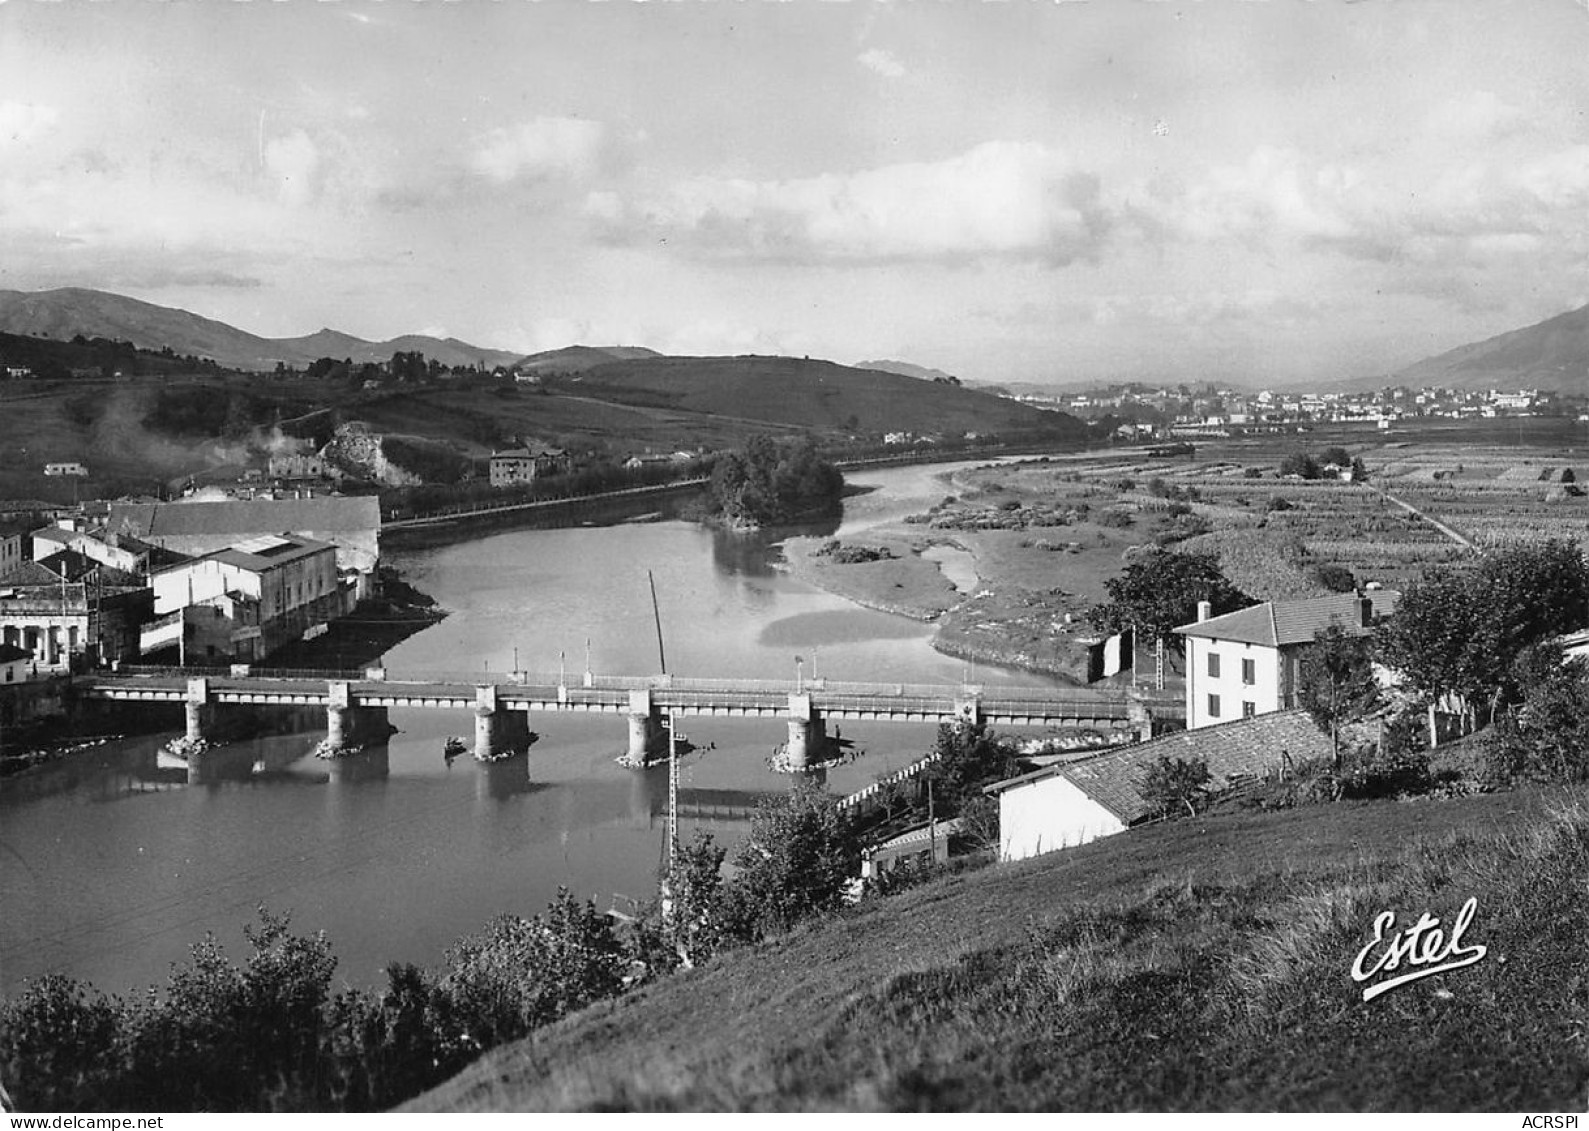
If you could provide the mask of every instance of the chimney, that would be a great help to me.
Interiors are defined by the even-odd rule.
[[[1373,616],[1373,603],[1372,598],[1365,596],[1358,599],[1361,627],[1368,628],[1372,626]]]
[[[1199,623],[1210,619],[1212,615],[1211,602],[1204,600],[1197,603],[1197,620]]]

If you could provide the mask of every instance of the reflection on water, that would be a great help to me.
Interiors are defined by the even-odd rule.
[[[318,711],[303,712],[298,731],[235,741],[187,763],[159,753],[169,734],[120,741],[0,782],[0,992],[13,993],[23,980],[56,968],[118,992],[157,981],[207,929],[234,946],[257,904],[291,912],[298,930],[326,930],[350,982],[373,985],[391,960],[435,964],[449,943],[501,912],[537,913],[562,885],[607,907],[614,894],[648,899],[665,849],[667,768],[627,771],[613,761],[627,745],[622,716],[541,714],[529,721],[540,739],[527,754],[489,765],[442,755],[446,737],[471,731],[469,712],[394,708],[389,743],[334,762],[311,757],[325,723]],[[661,666],[646,573],[655,576],[669,672],[795,681],[797,662],[837,679],[956,682],[965,667],[930,650],[930,626],[854,608],[773,568],[779,532],[748,537],[667,521],[616,527],[517,531],[395,555],[398,566],[452,615],[395,648],[384,659],[394,674],[565,670],[574,682],[585,667],[607,674],[650,674]],[[707,828],[732,849],[758,802],[788,790],[792,780],[768,770],[768,756],[786,734],[781,719],[687,718],[684,723],[697,749],[680,759],[682,834]],[[844,724],[844,735],[869,754],[828,772],[829,789],[847,792],[916,757],[933,740],[931,725]],[[1042,677],[985,673],[980,676],[1040,686]],[[833,521],[800,533],[832,534]]]

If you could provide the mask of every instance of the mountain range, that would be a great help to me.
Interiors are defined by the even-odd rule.
[[[83,287],[30,292],[0,290],[0,332],[66,340],[78,335],[129,341],[142,348],[210,358],[228,367],[270,371],[279,363],[300,367],[322,357],[382,363],[399,351],[417,351],[448,366],[511,366],[552,374],[578,374],[614,364],[663,359],[663,355],[640,346],[571,346],[529,355],[474,345],[457,339],[411,334],[376,343],[328,328],[297,338],[267,338],[186,311]],[[1589,305],[1540,322],[1428,358],[1389,375],[1335,383],[1345,387],[1373,388],[1384,384],[1462,388],[1527,388],[1581,392],[1589,379]],[[895,374],[952,386],[954,378],[941,371],[898,360],[859,361],[853,370]],[[1019,387],[1051,392],[1053,387],[1025,385]]]
[[[1506,390],[1534,389],[1581,394],[1589,390],[1589,304],[1530,326],[1459,347],[1404,368],[1380,383],[1418,388],[1428,386],[1475,390],[1493,389]]]
[[[67,340],[77,335],[130,341],[136,346],[157,351],[168,347],[176,354],[210,358],[226,366],[246,370],[273,370],[278,362],[300,367],[324,356],[364,362],[389,361],[394,352],[419,351],[445,365],[511,365],[520,358],[516,352],[483,348],[452,338],[443,339],[425,335],[406,335],[383,342],[372,342],[330,329],[295,338],[265,338],[189,312],[102,291],[80,288],[66,288],[36,292],[0,291],[0,332]]]

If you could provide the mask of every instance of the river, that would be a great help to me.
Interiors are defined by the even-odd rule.
[[[27,978],[57,970],[122,994],[159,982],[207,930],[241,957],[241,929],[260,903],[291,914],[295,930],[327,932],[347,983],[373,986],[389,961],[437,964],[448,944],[502,912],[536,913],[563,885],[603,907],[652,894],[665,843],[666,768],[632,772],[614,762],[626,743],[621,717],[532,715],[539,743],[506,770],[441,756],[444,739],[473,726],[468,713],[397,709],[388,749],[332,767],[307,755],[323,731],[260,737],[225,747],[209,783],[189,786],[184,768],[157,753],[169,734],[122,740],[0,781],[0,993],[13,995]],[[633,675],[655,673],[660,665],[647,570],[655,580],[668,671],[683,676],[846,679],[954,683],[967,676],[966,665],[930,650],[931,625],[857,608],[775,569],[780,538],[797,533],[833,534],[835,523],[746,538],[674,520],[591,528],[508,531],[444,546],[388,553],[388,560],[452,614],[390,651],[385,661],[392,676],[513,669]],[[785,733],[781,721],[688,718],[681,725],[697,748],[680,762],[684,837],[701,827],[732,846],[744,836],[755,800],[789,788],[766,760]],[[949,492],[935,476],[946,469],[917,467],[859,473],[853,481],[875,490],[848,500],[839,534],[922,508]],[[844,723],[841,731],[867,754],[828,773],[828,788],[845,793],[920,755],[933,739],[930,725]],[[1044,686],[1043,676],[977,667],[978,682]]]

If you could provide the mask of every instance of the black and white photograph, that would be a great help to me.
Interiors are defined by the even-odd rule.
[[[1589,0],[0,0],[0,1108],[6,1128],[197,1131],[218,1113],[416,1113],[434,1127],[482,1113],[1336,1113],[1497,1113],[1496,1127],[1575,1131],[1589,1092]]]

